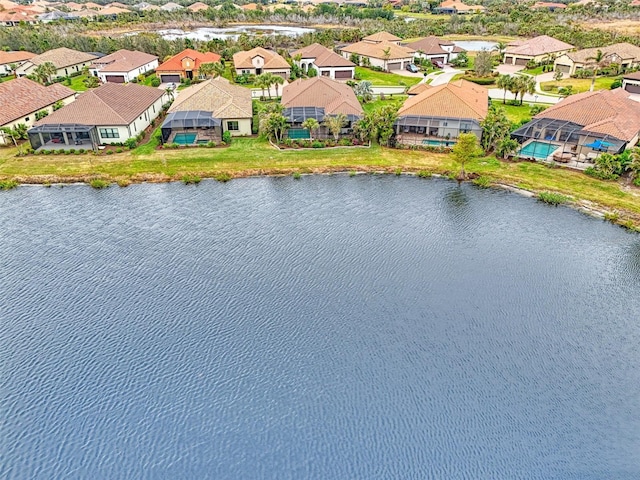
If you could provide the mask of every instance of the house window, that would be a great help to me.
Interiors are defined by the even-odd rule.
[[[30,117],[25,117],[25,122],[28,122],[30,119]]]
[[[118,129],[114,128],[103,128],[99,129],[100,136],[103,138],[119,138],[119,134]]]
[[[461,122],[460,127],[460,132],[463,133],[468,133],[471,131],[472,127],[471,123]]]
[[[238,131],[239,129],[239,122],[237,121],[228,121],[227,124],[227,129],[231,131]]]
[[[251,71],[247,69],[244,69],[241,71],[243,75],[246,74],[250,74],[251,72]]]

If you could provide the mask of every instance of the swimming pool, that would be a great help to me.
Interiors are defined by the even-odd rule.
[[[438,140],[434,140],[426,139],[422,141],[423,146],[424,145],[433,146],[446,147],[450,147],[454,145],[455,143],[454,141]]]
[[[177,133],[174,138],[173,142],[182,145],[190,145],[194,143],[196,138],[197,134],[193,133]]]
[[[559,145],[552,144],[543,142],[532,141],[519,150],[519,155],[522,157],[530,157],[538,159],[546,159],[554,151],[559,148]]]

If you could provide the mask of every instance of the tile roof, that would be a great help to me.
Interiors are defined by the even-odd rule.
[[[156,72],[168,72],[183,71],[182,60],[187,57],[195,61],[193,70],[198,70],[202,63],[213,63],[218,62],[221,58],[221,56],[213,52],[202,53],[192,49],[186,49],[175,55],[156,68]]]
[[[361,40],[365,41],[378,43],[381,42],[397,42],[403,40],[396,36],[385,31],[382,31],[365,37]]]
[[[183,6],[178,4],[174,2],[168,2],[160,7],[161,10],[169,11],[173,11],[178,10],[184,8]]]
[[[569,96],[557,104],[536,115],[534,118],[548,118],[568,121],[583,126],[582,130],[612,136],[621,140],[630,141],[640,132],[640,103],[634,101],[629,98],[629,93],[619,88],[614,90],[603,90],[592,92],[586,92]]]
[[[125,49],[121,49],[109,55],[107,55],[94,61],[91,66],[99,68],[101,72],[128,72],[145,65],[158,59],[159,57],[142,52],[136,51],[130,51]]]
[[[545,2],[539,1],[534,4],[531,8],[534,9],[542,9],[546,8],[553,9],[563,9],[567,8],[567,5],[561,3],[551,2]]]
[[[386,42],[382,42],[373,44],[361,41],[342,48],[342,52],[353,53],[363,56],[380,59],[383,59],[387,58],[384,51],[388,49],[388,60],[409,58],[413,57],[415,50],[409,48]]]
[[[282,104],[285,108],[294,107],[317,107],[325,109],[325,113],[330,115],[339,113],[357,115],[363,115],[363,109],[352,88],[345,84],[321,76],[308,79],[299,79],[284,87],[282,95]]]
[[[101,9],[98,14],[104,16],[109,15],[116,15],[126,13],[131,13],[131,10],[117,6],[112,5]]]
[[[407,94],[410,95],[417,95],[421,93],[426,90],[433,88],[435,88],[426,83],[419,83],[415,85],[414,85],[408,89]]]
[[[451,45],[451,43],[443,41],[435,36],[430,36],[405,44],[405,46],[414,50],[419,51],[419,50],[428,55],[441,54],[447,54],[449,53],[440,46],[443,45]]]
[[[474,11],[483,11],[487,9],[484,6],[478,5],[465,5],[462,1],[458,0],[445,0],[436,8],[447,9],[454,9],[461,12]]]
[[[355,67],[354,63],[331,50],[317,43],[315,43],[308,46],[292,52],[291,56],[301,55],[301,58],[312,58],[314,59],[313,63],[319,67]]]
[[[259,47],[257,47],[248,51],[244,51],[238,52],[233,55],[233,61],[236,69],[243,68],[254,68],[251,60],[257,56],[261,56],[264,60],[264,64],[263,69],[280,69],[285,68],[289,70],[290,66],[286,60],[276,52]]]
[[[223,77],[217,77],[183,89],[169,109],[169,112],[182,111],[203,111],[212,112],[212,116],[219,119],[242,118],[252,118],[253,113],[252,106],[251,90],[231,83]]]
[[[574,52],[570,52],[567,54],[569,58],[575,62],[582,63],[592,62],[593,57],[597,56],[597,51],[600,50],[606,56],[616,55],[625,60],[631,59],[634,60],[640,60],[640,47],[627,43],[618,43],[609,46],[579,50]]]
[[[0,51],[0,65],[15,63],[21,62],[33,58],[36,54],[30,52],[24,51],[11,51],[7,52],[3,51]]]
[[[195,12],[200,11],[206,10],[210,7],[208,5],[202,2],[195,2],[187,7],[188,10]]]
[[[92,54],[78,51],[63,47],[45,52],[30,59],[30,62],[37,66],[49,62],[53,63],[58,69],[82,63],[91,61],[97,58],[97,56]]]
[[[518,42],[517,46],[512,43],[506,50],[504,53],[511,54],[531,56],[535,56],[570,50],[574,48],[573,46],[569,44],[543,34],[542,36],[538,36],[523,42]]]
[[[624,79],[639,80],[640,80],[640,71],[636,71],[638,72],[628,73],[630,74],[624,74],[623,77]]]
[[[39,121],[35,125],[63,123],[73,123],[87,125],[97,125],[110,126],[129,125],[137,118],[141,116],[150,106],[165,94],[164,90],[131,83],[127,84],[106,83],[95,89],[89,90],[79,95],[74,102],[56,111]]]
[[[488,90],[476,84],[461,79],[450,83],[429,88],[417,95],[408,98],[398,112],[398,116],[418,116],[464,118],[480,120],[484,119],[488,110]]]
[[[75,92],[63,85],[57,83],[47,87],[26,78],[18,78],[7,82],[0,83],[0,115],[0,125],[4,125],[31,113],[36,112],[56,102],[67,98],[75,94]]]

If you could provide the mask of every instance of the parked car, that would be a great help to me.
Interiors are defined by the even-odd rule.
[[[406,70],[412,73],[418,73],[419,69],[418,68],[415,64],[407,64],[406,66]]]
[[[444,64],[440,61],[432,60],[432,64],[433,66],[441,69],[444,68]]]

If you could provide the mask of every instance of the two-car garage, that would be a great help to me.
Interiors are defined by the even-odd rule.
[[[117,83],[125,83],[125,76],[123,75],[105,75],[105,78],[106,82]]]
[[[180,75],[178,74],[159,74],[159,76],[161,83],[176,83],[176,84],[180,83]]]

